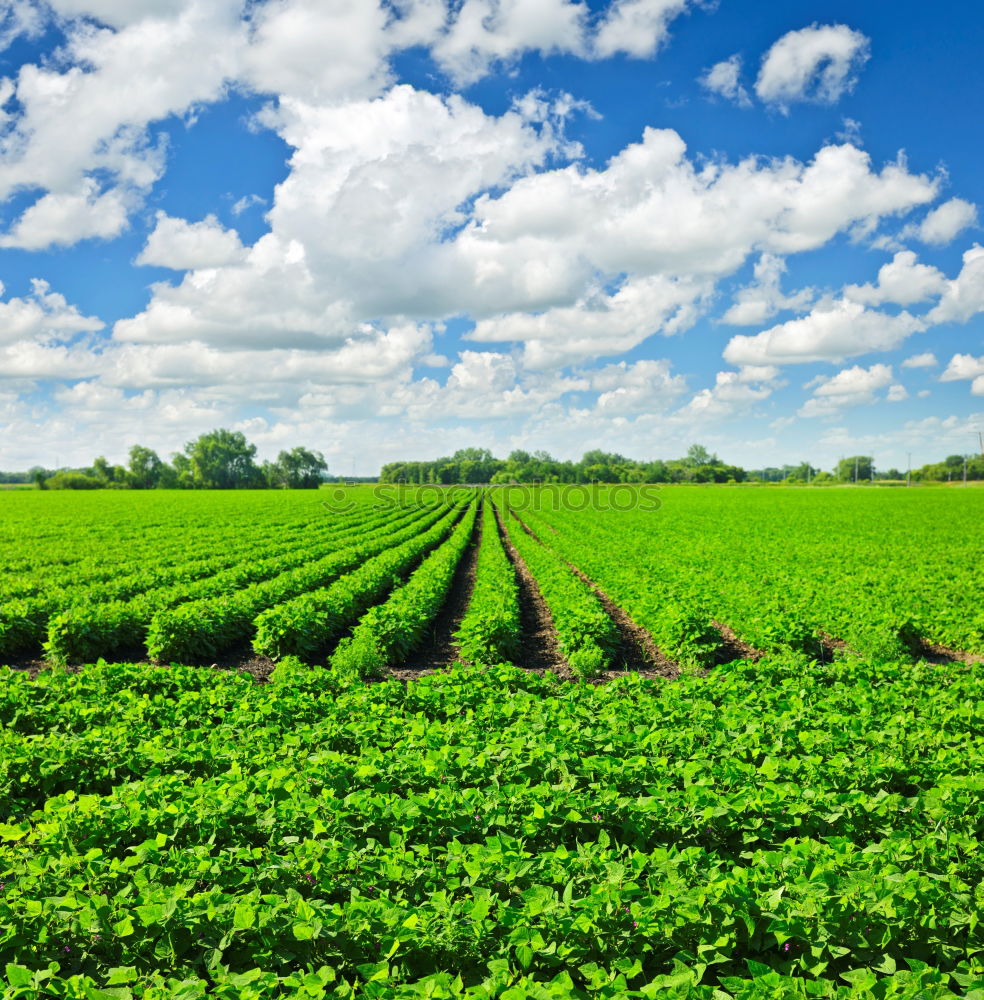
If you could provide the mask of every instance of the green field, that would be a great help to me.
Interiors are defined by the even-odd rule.
[[[0,663],[10,663],[0,688],[0,959],[7,998],[322,997],[961,997],[984,998],[982,727],[984,630],[984,492],[967,490],[649,488],[388,491],[383,501],[369,487],[325,492],[6,494],[0,498]]]

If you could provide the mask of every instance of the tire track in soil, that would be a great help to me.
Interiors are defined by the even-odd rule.
[[[515,571],[519,588],[519,602],[521,633],[519,666],[538,674],[553,672],[565,679],[574,679],[574,675],[561,651],[552,617],[533,576],[510,540],[506,531],[501,510],[495,505],[494,510],[500,538],[507,555]]]
[[[403,681],[410,681],[447,668],[460,659],[458,644],[452,635],[457,631],[470,603],[475,583],[477,563],[482,534],[482,499],[479,504],[473,531],[466,550],[456,568],[445,600],[422,646],[408,657],[404,664],[389,671],[386,676]]]
[[[680,667],[657,647],[651,635],[637,623],[580,569],[564,559],[565,564],[593,592],[612,621],[619,636],[619,653],[624,665],[623,669],[604,671],[590,683],[602,683],[629,672],[651,679],[676,679],[680,674]],[[522,529],[539,544],[544,545],[538,535],[522,521],[514,511],[510,510],[511,515]]]

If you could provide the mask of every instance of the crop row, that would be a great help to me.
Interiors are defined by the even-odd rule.
[[[813,496],[804,490],[774,497],[741,491],[696,491],[668,494],[658,512],[634,510],[623,513],[554,511],[545,506],[542,515],[568,536],[591,537],[606,550],[611,565],[618,566],[631,555],[639,577],[657,580],[670,602],[706,608],[759,649],[798,648],[815,656],[818,639],[835,636],[865,658],[891,662],[918,652],[919,641],[936,642],[959,649],[984,653],[984,589],[974,567],[983,557],[976,498],[943,492],[895,491],[859,495],[850,491]]]
[[[199,611],[205,602],[236,597],[241,591],[251,595],[262,595],[272,591],[278,593],[286,586],[296,586],[306,580],[318,580],[350,562],[352,548],[377,538],[386,538],[416,523],[422,516],[419,511],[391,517],[382,516],[320,533],[314,533],[300,545],[269,557],[241,561],[229,569],[198,580],[150,590],[129,601],[74,607],[50,618],[45,649],[51,661],[62,663],[87,663],[99,657],[111,657],[123,650],[143,647],[148,634],[160,635],[160,620],[170,611],[187,604]],[[261,546],[258,557],[267,549]]]
[[[575,575],[559,555],[529,535],[507,510],[504,523],[509,538],[533,576],[551,615],[561,650],[574,673],[583,678],[592,677],[610,667],[618,642],[618,637],[612,620],[590,588]]]
[[[147,650],[150,657],[160,662],[196,662],[254,638],[257,628],[256,619],[262,612],[307,593],[321,590],[373,557],[391,549],[396,551],[406,542],[419,543],[419,539],[429,537],[427,529],[436,522],[431,530],[442,534],[459,514],[456,506],[449,511],[439,510],[414,519],[398,530],[386,533],[376,532],[358,540],[355,545],[335,552],[321,560],[307,564],[219,598],[188,602],[154,615],[147,633]]]
[[[559,533],[551,527],[551,523],[534,512],[523,512],[522,517],[536,530],[541,541],[565,561],[577,566],[636,622],[650,634],[658,647],[678,663],[693,667],[708,667],[720,658],[723,639],[713,622],[711,614],[694,596],[684,597],[669,590],[661,579],[641,570],[637,563],[610,557],[609,536],[590,525],[585,531]]]
[[[476,565],[474,585],[470,601],[455,637],[462,656],[468,662],[490,664],[513,661],[519,654],[521,625],[518,584],[515,573],[500,539],[495,507],[491,501],[483,503],[479,552]]]
[[[123,573],[112,584],[48,589],[31,598],[12,601],[0,608],[0,656],[36,651],[47,637],[49,655],[60,661],[77,662],[112,653],[119,645],[132,643],[135,630],[148,622],[150,614],[179,601],[214,594],[242,585],[242,580],[258,580],[331,551],[351,535],[371,531],[393,517],[393,512],[376,514],[363,521],[324,522],[294,538],[253,539],[250,532],[241,532],[236,545],[229,545],[217,556],[211,543],[202,547],[213,553],[205,558],[193,558],[176,566]]]
[[[467,545],[474,532],[477,507],[473,502],[448,539],[424,560],[403,586],[397,588],[385,602],[369,609],[349,636],[342,639],[332,656],[332,669],[364,679],[380,676],[386,667],[396,664],[416,649],[428,626],[438,613],[447,596],[450,584]]]
[[[461,510],[455,508],[428,531],[411,534],[397,545],[392,543],[362,565],[326,589],[304,593],[292,600],[271,608],[257,618],[253,647],[258,653],[278,659],[289,654],[312,660],[323,658],[342,631],[374,602],[384,597],[394,585],[398,584],[421,558],[446,537]]]

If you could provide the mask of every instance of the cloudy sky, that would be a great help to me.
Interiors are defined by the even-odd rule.
[[[169,453],[214,426],[241,428],[267,457],[298,442],[324,451],[334,472],[373,474],[384,460],[443,455],[463,446],[544,448],[566,458],[598,446],[638,457],[677,457],[695,440],[748,467],[808,459],[827,468],[842,454],[873,453],[880,468],[976,450],[976,429],[984,429],[984,138],[978,106],[984,87],[984,23],[961,0],[768,4],[747,0],[0,0],[0,468],[86,463],[99,453],[120,462],[135,441]]]

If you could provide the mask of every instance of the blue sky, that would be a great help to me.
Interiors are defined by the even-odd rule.
[[[163,0],[8,0],[0,3],[0,468],[86,463],[99,453],[120,462],[136,441],[168,454],[216,425],[244,430],[265,457],[298,443],[322,450],[335,472],[369,474],[389,459],[434,457],[464,446],[544,448],[563,458],[599,447],[642,458],[677,457],[696,441],[750,468],[806,459],[828,468],[843,454],[872,454],[881,469],[973,451],[984,422],[984,182],[978,96],[984,89],[984,23],[967,4],[864,3],[754,4],[747,0]]]

